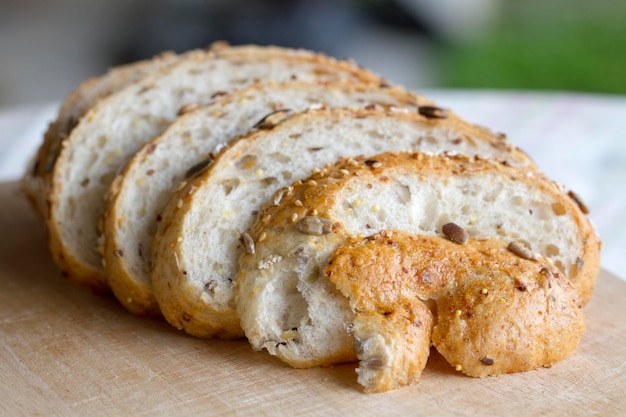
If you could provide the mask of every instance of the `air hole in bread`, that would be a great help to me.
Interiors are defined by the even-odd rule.
[[[271,160],[276,162],[283,163],[287,163],[291,161],[291,157],[284,153],[274,152],[267,156],[271,159]]]
[[[560,250],[559,249],[556,245],[552,244],[548,244],[545,248],[545,254],[549,257],[554,257],[559,255],[560,254]]]
[[[100,177],[99,182],[103,185],[107,185],[111,183],[116,175],[116,173],[114,172],[110,172]]]
[[[490,184],[487,191],[486,192],[483,196],[483,200],[486,202],[495,202],[499,195],[503,187],[502,184]]]
[[[261,187],[263,188],[267,188],[274,185],[279,183],[279,181],[274,177],[267,177],[260,181]]]
[[[233,190],[235,188],[240,184],[240,180],[236,178],[233,178],[224,180],[220,183],[223,187],[225,196],[228,196]]]
[[[236,163],[236,167],[244,169],[250,169],[257,165],[257,158],[255,155],[251,155],[247,154],[240,158]]]
[[[519,196],[516,195],[511,198],[512,203],[515,205],[522,205],[524,201],[523,197]]]
[[[381,133],[377,131],[373,130],[370,130],[365,133],[369,136],[369,137],[377,139],[383,139],[384,137],[385,136]]]
[[[396,186],[394,188],[394,192],[397,197],[398,201],[402,204],[408,204],[411,200],[411,192],[410,187],[405,184],[398,182]]]
[[[566,210],[564,205],[561,203],[557,202],[552,204],[552,209],[555,215],[560,216],[566,214]]]

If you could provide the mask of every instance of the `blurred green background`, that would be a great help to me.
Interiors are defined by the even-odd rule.
[[[610,93],[626,93],[626,1],[604,0],[591,1],[575,0],[508,0],[502,2],[498,17],[491,26],[476,36],[440,45],[441,73],[440,84],[449,87],[568,90]]]
[[[227,40],[233,44],[254,43],[309,48],[342,58],[351,57],[392,81],[414,89],[451,88],[560,90],[625,94],[626,87],[626,0],[216,0],[0,0],[0,107],[60,100],[83,79],[100,74],[111,66],[149,57],[163,50],[182,51],[206,46],[215,40]]]

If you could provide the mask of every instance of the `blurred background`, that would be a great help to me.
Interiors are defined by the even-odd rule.
[[[179,51],[205,46],[216,40],[227,40],[234,44],[248,43],[273,44],[314,49],[339,57],[353,57],[361,64],[380,72],[389,79],[412,88],[440,87],[518,89],[545,89],[626,94],[626,0],[616,0],[268,0],[259,1],[221,0],[0,0],[0,107],[46,101],[59,101],[84,78],[102,73],[107,67],[151,56],[165,49]]]

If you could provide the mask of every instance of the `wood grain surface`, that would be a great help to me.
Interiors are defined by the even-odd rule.
[[[586,308],[587,330],[579,346],[570,358],[553,366],[525,373],[478,379],[456,373],[434,350],[419,385],[380,394],[363,394],[357,382],[353,364],[308,370],[291,369],[263,352],[254,352],[245,341],[200,340],[189,337],[160,321],[134,317],[121,308],[113,298],[94,295],[65,281],[47,253],[45,230],[28,206],[14,182],[0,185],[0,413],[7,416],[30,415],[60,416],[83,415],[145,415],[312,416],[452,415],[537,416],[541,415],[600,416],[626,415],[626,283],[603,271],[593,298]]]

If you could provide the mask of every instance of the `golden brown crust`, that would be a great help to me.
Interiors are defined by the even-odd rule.
[[[573,351],[584,331],[584,320],[576,292],[555,267],[542,258],[533,261],[525,259],[508,250],[505,242],[497,240],[470,240],[462,245],[440,237],[411,235],[400,231],[384,231],[367,238],[352,238],[335,252],[324,272],[348,299],[358,321],[370,323],[391,340],[398,340],[394,354],[404,358],[402,366],[416,355],[413,343],[421,337],[423,345],[429,346],[431,338],[439,351],[456,369],[472,376],[482,376],[530,370],[542,366],[548,366],[566,357]],[[414,312],[426,309],[426,302],[431,302],[434,330],[423,318],[416,323]],[[374,381],[367,391],[382,391],[396,387],[386,379]],[[407,339],[407,333],[402,333],[396,324],[399,316],[408,324],[404,327],[420,334]],[[400,374],[405,368],[392,366],[385,376]],[[414,383],[423,369],[416,366],[411,371]],[[416,363],[426,365],[422,354],[418,352]],[[403,376],[398,385],[406,385],[407,378]]]
[[[250,234],[256,243],[261,233],[265,233],[265,240],[271,241],[285,229],[294,227],[293,216],[300,220],[314,212],[316,216],[326,219],[333,225],[332,241],[339,241],[343,238],[348,237],[342,229],[341,222],[336,221],[331,213],[335,205],[335,198],[341,189],[350,181],[363,184],[389,181],[389,172],[400,171],[413,173],[419,176],[445,179],[457,176],[471,175],[479,177],[483,174],[496,173],[527,184],[551,195],[559,202],[564,213],[572,218],[579,231],[579,239],[582,245],[581,256],[575,268],[571,266],[562,266],[563,270],[579,293],[581,302],[585,305],[591,297],[600,268],[600,250],[601,244],[589,219],[585,216],[576,202],[568,196],[561,186],[545,177],[542,173],[510,166],[506,163],[461,155],[433,156],[420,153],[395,153],[391,152],[375,156],[343,159],[322,169],[308,180],[296,182],[287,192],[282,192],[280,205],[266,208],[251,228]],[[271,222],[262,222],[263,218],[270,218]],[[294,204],[297,199],[300,203]]]

